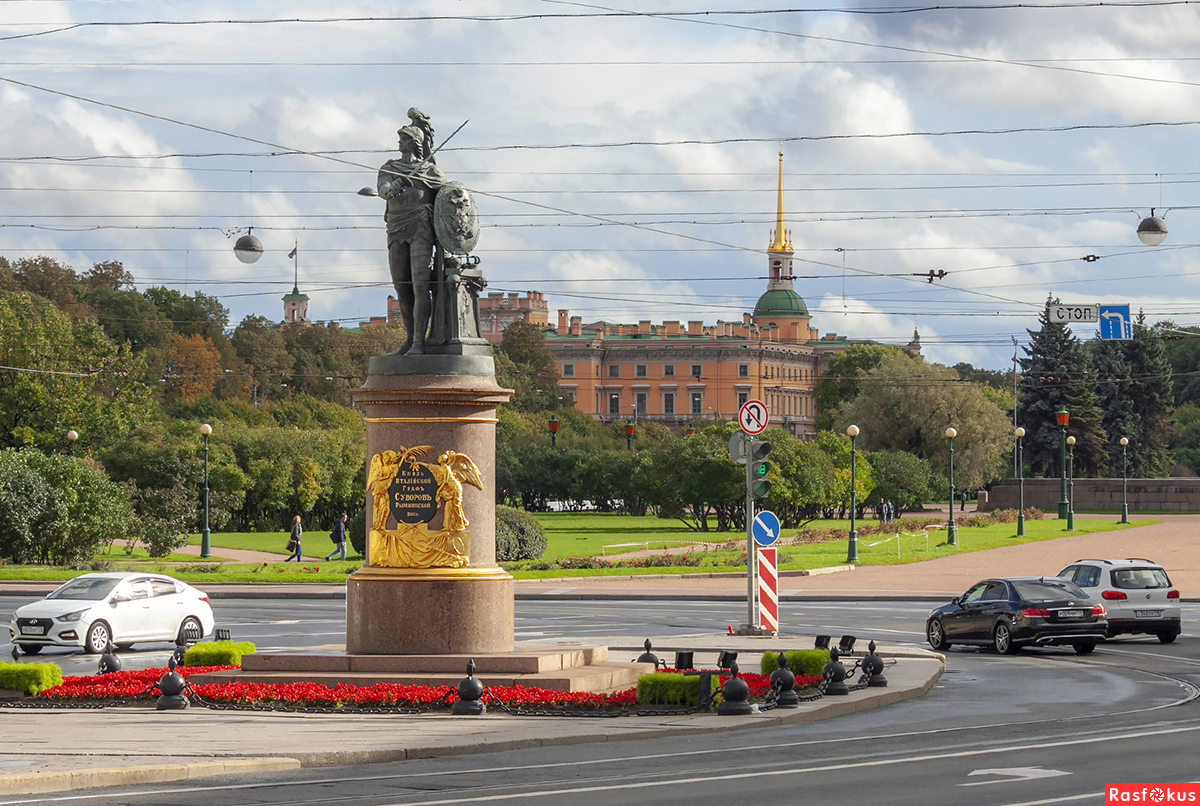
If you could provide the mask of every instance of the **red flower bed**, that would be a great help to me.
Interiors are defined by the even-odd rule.
[[[457,700],[456,688],[451,686],[380,684],[362,687],[346,684],[330,687],[313,683],[267,684],[237,682],[198,684],[192,690],[208,701],[224,703],[326,707],[418,707],[441,701],[448,705]],[[106,675],[65,677],[62,685],[42,691],[38,696],[46,699],[65,700],[75,699],[102,700],[142,696],[149,699],[159,696],[158,688],[151,688],[167,671],[166,667],[110,673]],[[565,707],[598,709],[637,706],[636,687],[618,693],[604,694],[553,691],[516,685],[512,687],[491,687],[484,702],[498,702],[513,708]],[[762,700],[770,690],[769,676],[744,672],[741,676],[750,686],[750,698]],[[177,671],[186,679],[191,675],[239,668],[231,666],[212,667],[178,667]],[[795,689],[815,687],[821,682],[821,676],[797,675]],[[723,685],[729,676],[723,674],[718,685]]]

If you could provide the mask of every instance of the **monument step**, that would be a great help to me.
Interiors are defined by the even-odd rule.
[[[583,647],[536,647],[520,648],[511,653],[479,654],[395,655],[290,653],[245,655],[242,659],[242,671],[249,672],[374,673],[429,673],[464,674],[468,660],[474,660],[481,673],[508,675],[525,675],[559,671],[606,662],[608,658],[607,646],[587,646]]]
[[[392,671],[320,671],[300,669],[266,671],[234,670],[189,676],[189,680],[194,684],[244,682],[264,684],[314,683],[332,687],[342,684],[369,686],[384,683],[403,685],[456,686],[465,675],[465,659],[459,672],[416,672],[397,669]],[[486,686],[510,687],[518,685],[555,691],[599,693],[626,689],[636,684],[640,676],[654,671],[653,664],[604,662],[584,666],[525,674],[476,671],[476,677]],[[490,658],[480,658],[486,663]]]

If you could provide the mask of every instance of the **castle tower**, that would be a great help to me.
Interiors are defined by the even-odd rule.
[[[756,304],[752,321],[761,328],[772,325],[780,328],[781,340],[796,343],[804,342],[816,337],[815,331],[809,329],[809,313],[803,299],[795,292],[793,284],[793,250],[789,232],[785,226],[783,172],[783,154],[780,150],[778,182],[776,226],[772,234],[772,241],[768,248],[768,288]]]

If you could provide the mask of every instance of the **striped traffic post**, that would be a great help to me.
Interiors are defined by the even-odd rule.
[[[758,548],[758,596],[759,628],[774,633],[778,633],[779,626],[778,611],[778,597],[777,548]]]

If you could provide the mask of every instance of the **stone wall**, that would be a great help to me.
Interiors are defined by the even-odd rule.
[[[1128,479],[1128,503],[1130,511],[1200,511],[1200,478],[1132,479]],[[1122,478],[1110,479],[1075,479],[1074,484],[1074,507],[1076,511],[1097,510],[1120,511],[1122,504]],[[1036,507],[1050,513],[1056,512],[1060,494],[1060,481],[1056,478],[1027,478],[1024,482],[1024,502],[1026,507]],[[980,510],[1016,509],[1018,499],[1018,484],[1016,479],[1010,478],[992,485],[986,502],[980,501]]]

